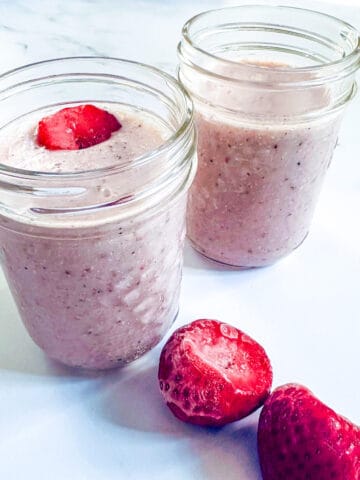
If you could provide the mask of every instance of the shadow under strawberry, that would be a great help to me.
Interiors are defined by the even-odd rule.
[[[258,459],[256,446],[258,414],[254,414],[240,421],[222,428],[212,428],[202,429],[202,434],[190,440],[192,446],[193,454],[199,458],[204,479],[209,480],[217,480],[221,479],[232,480],[262,480]]]
[[[98,391],[94,402],[90,404],[91,410],[101,416],[104,421],[109,422],[120,429],[129,429],[133,431],[130,435],[137,431],[159,435],[164,437],[165,444],[179,451],[179,455],[187,454],[181,461],[188,463],[186,469],[190,468],[196,479],[217,480],[224,478],[228,480],[261,480],[261,476],[258,463],[256,444],[256,438],[258,414],[256,413],[239,422],[234,423],[222,428],[209,428],[199,427],[184,423],[175,418],[162,400],[157,381],[157,360],[158,352],[155,351],[110,377],[106,377],[98,386]]]

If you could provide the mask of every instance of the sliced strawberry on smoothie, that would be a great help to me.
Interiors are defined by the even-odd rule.
[[[51,150],[75,150],[87,148],[100,143],[110,138],[112,133],[120,129],[121,125],[115,116],[104,110],[89,104],[65,108],[53,114],[43,118],[38,124],[37,141],[39,145]]]
[[[221,426],[227,423],[238,420],[248,415],[262,405],[269,394],[272,382],[272,368],[264,349],[253,339],[233,326],[214,320],[201,319],[182,327],[175,331],[165,345],[161,353],[158,375],[160,389],[166,403],[174,415],[185,422],[206,426]]]
[[[258,435],[258,448],[263,480],[360,480],[360,428],[344,417],[338,414],[319,400],[304,386],[296,384],[287,384],[276,389],[266,401],[259,420]]]

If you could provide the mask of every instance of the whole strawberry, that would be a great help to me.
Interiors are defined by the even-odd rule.
[[[262,473],[264,480],[360,480],[360,429],[345,418],[339,415],[320,401],[306,387],[296,384],[289,384],[277,388],[267,400],[260,415],[258,431],[258,450]]]
[[[218,321],[202,319],[180,328],[174,332],[162,350],[158,375],[161,392],[168,406],[176,417],[186,422],[208,426],[219,426],[243,418],[262,405],[269,393],[272,382],[272,371],[269,359],[261,346],[247,335],[234,327]]]

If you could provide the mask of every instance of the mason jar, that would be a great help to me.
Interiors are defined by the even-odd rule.
[[[191,100],[175,79],[152,67],[119,59],[84,57],[52,60],[31,65],[10,72],[0,77],[0,252],[1,262],[20,315],[31,337],[49,356],[67,365],[95,369],[103,369],[123,365],[139,357],[159,342],[177,316],[182,264],[187,192],[193,178],[196,166]],[[109,106],[131,114],[140,128],[149,117],[153,126],[166,133],[158,146],[149,150],[145,144],[142,155],[125,160],[121,152],[116,152],[114,163],[104,158],[105,164],[99,165],[100,157],[108,156],[108,140],[91,148],[48,153],[60,156],[69,168],[50,171],[46,162],[42,166],[36,159],[44,147],[34,146],[37,121],[45,115],[63,108],[85,103]],[[21,168],[13,163],[14,150],[20,158]],[[26,121],[31,127],[28,133],[21,130]]]
[[[178,50],[180,61],[179,78],[193,99],[198,136],[198,170],[190,192],[187,219],[188,235],[195,249],[214,260],[240,267],[257,267],[271,264],[296,249],[306,238],[323,181],[333,155],[344,110],[356,91],[355,74],[360,62],[359,34],[352,26],[336,18],[313,11],[289,7],[271,6],[241,6],[202,13],[186,22]]]

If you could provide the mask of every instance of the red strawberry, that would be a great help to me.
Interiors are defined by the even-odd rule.
[[[175,331],[165,345],[161,353],[158,376],[162,394],[167,404],[176,417],[186,422],[207,426],[220,426],[247,416],[264,402],[270,391],[272,380],[272,371],[270,362],[263,348],[256,342],[244,333],[232,326],[215,320],[200,319]]]
[[[65,108],[49,116],[45,117],[39,122],[37,138],[38,144],[45,147],[50,150],[76,150],[86,148],[102,142],[110,138],[111,134],[121,128],[121,125],[115,116],[106,111],[92,105],[81,105],[76,107]]]
[[[264,480],[360,480],[360,428],[353,424],[345,418],[337,414],[319,400],[305,387],[295,384],[288,384],[276,389],[266,401],[260,416],[258,432],[258,448],[261,467]]]

